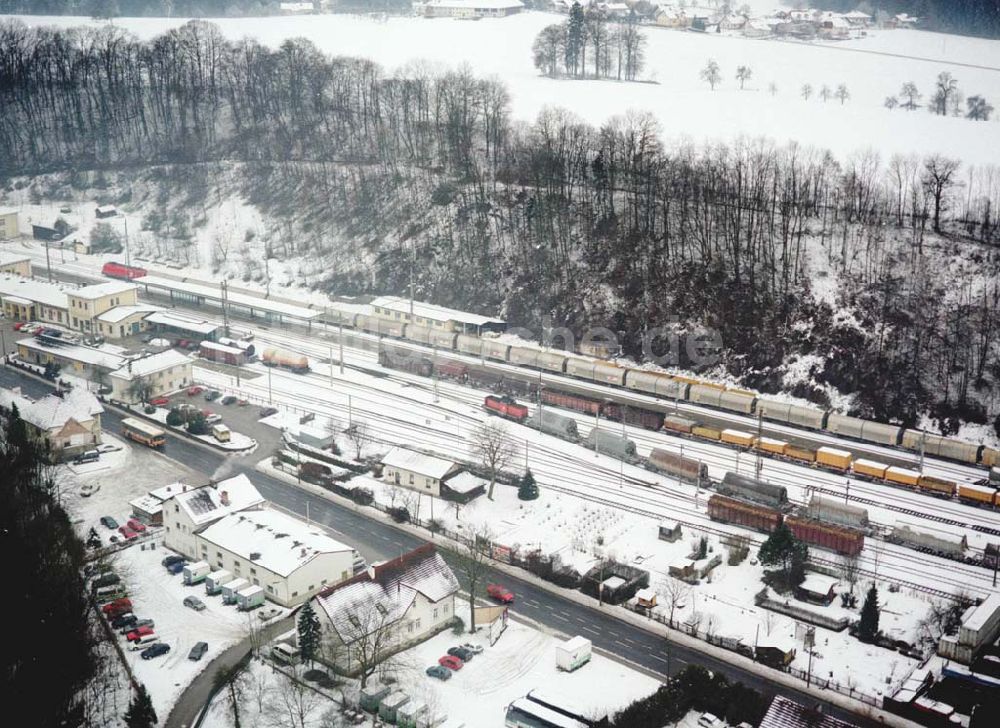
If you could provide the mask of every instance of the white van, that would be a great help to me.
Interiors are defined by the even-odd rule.
[[[212,434],[217,441],[222,442],[229,442],[231,438],[231,431],[225,424],[217,424],[212,427]]]
[[[272,658],[277,662],[289,665],[294,665],[298,663],[300,659],[300,652],[298,648],[285,643],[278,643],[272,647]]]
[[[132,651],[140,651],[154,643],[159,641],[159,636],[155,634],[150,634],[140,637],[140,638],[129,643],[128,649]]]

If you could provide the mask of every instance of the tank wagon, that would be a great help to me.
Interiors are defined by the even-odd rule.
[[[864,544],[864,534],[857,530],[808,518],[789,516],[784,521],[796,538],[811,545],[834,551],[838,553],[853,556],[860,554]]]
[[[963,559],[968,546],[966,537],[932,533],[926,531],[915,529],[908,525],[901,525],[893,528],[888,537],[891,542],[910,547],[917,550],[953,558]]]
[[[708,470],[706,465],[694,459],[671,453],[655,447],[650,453],[647,462],[651,468],[673,476],[694,482],[708,482]]]
[[[571,441],[576,441],[579,437],[576,423],[573,419],[544,408],[539,408],[528,420],[527,424],[535,429]]]
[[[728,471],[721,482],[715,487],[721,495],[752,501],[776,508],[784,507],[788,502],[787,491],[785,487],[772,484],[766,481],[758,480]]]
[[[266,348],[261,357],[261,361],[267,366],[275,366],[285,368],[297,373],[303,373],[309,371],[309,366],[308,359],[305,355],[281,349],[273,348]]]
[[[861,529],[867,528],[869,524],[868,513],[867,509],[815,495],[811,499],[805,511],[806,516],[811,519]]]
[[[782,521],[782,514],[777,510],[733,499],[713,493],[708,502],[708,514],[712,520],[739,525],[768,533],[774,531]]]
[[[626,461],[637,461],[636,447],[633,441],[619,434],[595,427],[591,429],[583,444],[596,452]]]

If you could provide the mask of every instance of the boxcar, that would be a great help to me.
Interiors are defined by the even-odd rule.
[[[483,340],[476,336],[464,334],[457,334],[456,339],[455,348],[459,351],[468,354],[479,356],[483,354],[482,350]]]
[[[717,486],[717,490],[723,495],[750,500],[774,507],[784,506],[788,500],[786,488],[762,480],[758,480],[728,471],[722,481]]]
[[[697,421],[677,415],[668,415],[663,417],[663,429],[669,431],[687,434],[691,434],[693,429],[698,425]]]
[[[624,377],[625,386],[631,389],[644,392],[671,399],[689,399],[689,384],[667,374],[628,369]]]
[[[719,495],[712,495],[708,502],[708,515],[713,520],[735,524],[769,533],[775,530],[781,521],[781,513],[773,509],[736,500]]]
[[[552,411],[546,408],[539,408],[531,417],[528,424],[538,430],[568,440],[575,441],[579,438],[576,422],[570,418]]]
[[[918,484],[920,489],[930,491],[936,494],[948,497],[954,497],[957,490],[957,486],[955,482],[933,476],[921,475],[919,479]]]
[[[760,398],[757,401],[757,412],[761,413],[764,418],[775,421],[783,422],[818,430],[823,429],[826,421],[827,411],[768,399]]]
[[[827,418],[826,429],[830,432],[843,435],[865,441],[896,446],[902,437],[902,428],[898,426],[882,424],[854,417],[830,413]]]
[[[992,506],[996,504],[996,491],[992,488],[988,486],[963,483],[958,485],[958,496],[961,500],[978,505]]]
[[[410,323],[405,325],[405,329],[404,338],[416,342],[423,344],[430,344],[432,329],[422,326]]]
[[[633,441],[619,434],[595,427],[590,432],[584,442],[585,446],[598,452],[622,460],[630,461],[636,459],[636,447]]]
[[[199,347],[199,352],[200,356],[208,360],[222,363],[234,366],[241,366],[245,364],[247,359],[247,353],[242,349],[235,347],[209,341],[201,341]]]
[[[595,381],[618,386],[623,386],[627,370],[613,363],[601,361],[596,361],[594,365],[593,377]]]
[[[590,381],[594,380],[595,361],[576,357],[566,357],[565,372],[570,375]]]
[[[985,447],[981,454],[981,461],[984,466],[991,468],[997,468],[1000,464],[1000,450],[995,449],[993,448]],[[1000,477],[998,477],[996,482],[1000,482]]]
[[[562,373],[565,371],[566,363],[568,357],[564,354],[553,352],[540,351],[538,354],[536,361],[537,368],[558,373]]]
[[[856,459],[852,465],[852,470],[855,475],[879,479],[884,479],[888,465],[874,461],[863,459]]]
[[[927,434],[917,430],[908,429],[903,432],[902,443],[903,447],[915,452],[920,452],[923,447],[924,454],[972,463],[978,462],[982,446],[932,434]]]
[[[885,480],[892,483],[914,487],[918,486],[920,477],[920,473],[916,471],[904,468],[894,466],[886,468]]]
[[[668,452],[658,448],[653,448],[650,453],[648,460],[649,465],[662,472],[694,482],[698,482],[706,480],[708,476],[707,466],[697,460]]]
[[[660,413],[647,410],[643,408],[626,405],[620,405],[620,410],[619,421],[624,420],[627,424],[638,425],[651,430],[658,430],[662,428],[664,420],[664,416]]]
[[[430,338],[430,343],[439,347],[451,350],[456,349],[456,342],[457,334],[453,332],[442,331],[437,329],[431,329]]]
[[[538,363],[538,356],[542,353],[540,350],[528,347],[510,346],[507,359],[510,363],[522,366],[536,367]],[[499,358],[497,355],[492,358]],[[484,341],[484,351],[486,344]]]
[[[702,384],[691,386],[689,390],[689,399],[694,402],[722,409],[749,414],[753,412],[755,400],[754,396],[743,392],[722,390]]]
[[[867,509],[820,496],[814,495],[811,499],[806,509],[807,518],[836,524],[858,528],[867,528],[869,521]]]
[[[797,538],[811,545],[852,556],[860,554],[864,544],[864,534],[856,530],[811,519],[801,518],[792,516],[785,519],[785,523]]]
[[[510,345],[494,340],[486,339],[481,339],[481,352],[483,357],[505,361],[509,361],[509,355],[512,348]]]
[[[754,442],[754,436],[750,433],[745,432],[733,429],[724,429],[721,433],[721,441],[730,444],[734,444],[739,446],[748,448],[753,446]]]

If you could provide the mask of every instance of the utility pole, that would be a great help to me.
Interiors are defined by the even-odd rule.
[[[594,441],[595,453],[595,457],[599,457],[600,423],[600,415],[601,405],[598,405],[595,412],[595,437]]]
[[[224,326],[227,338],[230,336],[230,331],[228,315],[228,307],[227,303],[228,299],[228,286],[227,281],[223,280],[220,283],[222,309],[224,320]]]
[[[439,400],[438,379],[438,372],[436,362],[437,345],[435,343],[432,350],[432,374],[434,395],[433,402],[438,404]]]
[[[925,453],[926,437],[926,431],[922,429],[921,434],[920,449],[919,470],[921,474],[923,474],[924,468]]]
[[[130,262],[129,239],[127,221],[127,216],[123,215],[124,224],[125,240],[125,246],[126,267],[130,267]],[[227,334],[228,336],[228,329]]]
[[[331,345],[329,348],[329,363],[330,361],[329,370],[329,384],[332,389],[334,385],[333,380],[333,373],[334,369],[333,364],[333,348]]]
[[[414,280],[416,260],[415,241],[411,239],[411,261],[409,286],[410,302],[410,323],[415,323],[414,314],[414,289],[415,291]]]
[[[50,258],[50,241],[46,240],[45,245],[46,257],[47,275],[49,282],[52,282],[52,278]]]
[[[760,442],[762,437],[762,412],[758,412],[757,439],[757,453],[755,466],[756,480],[760,481],[763,467],[763,462],[761,446]]]
[[[348,409],[348,426],[349,428],[353,426],[352,421],[352,406],[351,395],[349,394],[347,395]]]
[[[272,373],[273,366],[267,366],[268,376],[268,401],[269,405],[273,405],[272,392],[271,371]]]
[[[339,358],[340,374],[343,375],[344,373],[344,350],[343,325],[342,320],[339,324]]]

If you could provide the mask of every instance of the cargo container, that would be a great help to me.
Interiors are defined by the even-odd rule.
[[[183,566],[183,583],[186,585],[193,585],[203,582],[211,570],[210,565],[203,560]]]
[[[205,579],[205,590],[207,595],[211,596],[216,595],[221,593],[223,585],[232,581],[232,576],[230,572],[225,570],[218,570],[209,573]]]
[[[694,482],[707,482],[708,474],[707,466],[697,460],[668,452],[658,448],[653,448],[650,453],[648,461],[653,468],[668,474]]]
[[[850,468],[853,456],[850,452],[830,447],[823,446],[816,450],[816,462],[820,464],[846,472]]]
[[[276,366],[288,369],[297,373],[303,373],[309,370],[309,366],[308,359],[305,355],[281,349],[273,348],[264,349],[261,359],[266,366]]]
[[[856,530],[811,519],[789,516],[785,521],[792,533],[800,540],[810,545],[834,551],[838,553],[853,556],[860,554],[864,544],[864,534]]]
[[[691,434],[698,437],[719,441],[721,437],[721,431],[717,429],[701,425],[696,425],[691,429]]]
[[[263,588],[257,585],[253,585],[245,588],[236,593],[236,603],[239,610],[244,611],[249,611],[264,604],[265,597]]]
[[[754,443],[754,436],[750,433],[745,432],[733,429],[724,429],[721,433],[721,441],[730,444],[734,444],[743,447],[752,447]]]
[[[894,466],[886,468],[885,480],[889,482],[914,487],[918,486],[920,477],[920,473],[909,469]]]
[[[622,460],[632,460],[636,458],[636,447],[633,441],[617,433],[595,427],[590,432],[584,442],[585,446],[601,454],[607,455]]]
[[[920,489],[930,491],[941,496],[954,497],[957,490],[957,486],[955,482],[933,476],[921,475],[918,484]]]
[[[223,584],[221,590],[223,602],[227,604],[236,604],[236,594],[241,590],[244,589],[250,585],[246,579],[238,578],[234,580]]]
[[[784,455],[790,444],[785,441],[767,437],[761,437],[757,439],[757,446],[761,451],[780,455]]]
[[[572,672],[587,663],[591,659],[592,645],[591,641],[581,636],[576,636],[556,646],[556,664],[559,669],[568,672]]]
[[[991,506],[996,504],[996,491],[991,487],[982,485],[968,484],[958,484],[958,496],[961,500],[978,505],[989,505]]]
[[[668,415],[663,417],[663,429],[665,430],[687,434],[691,434],[693,429],[698,425],[697,421],[677,415]]]
[[[785,456],[800,461],[812,463],[816,461],[816,452],[813,450],[793,445],[789,445],[786,449],[784,453]]]
[[[863,459],[856,459],[852,465],[852,469],[855,475],[879,479],[884,479],[888,465],[874,461]]]
[[[867,509],[820,496],[814,495],[811,499],[806,511],[809,518],[826,522],[857,528],[866,528],[869,522]]]
[[[718,495],[713,495],[709,498],[708,507],[708,514],[711,519],[727,523],[731,523],[769,533],[776,529],[780,523],[782,517],[779,511],[759,505],[752,504]]]
[[[749,500],[773,507],[780,507],[788,503],[787,491],[785,487],[772,484],[766,481],[758,480],[731,472],[727,472],[722,481],[717,487],[719,493],[732,497]]]
[[[529,426],[551,435],[573,441],[578,440],[578,432],[576,422],[570,418],[545,408],[540,408],[528,420]]]

